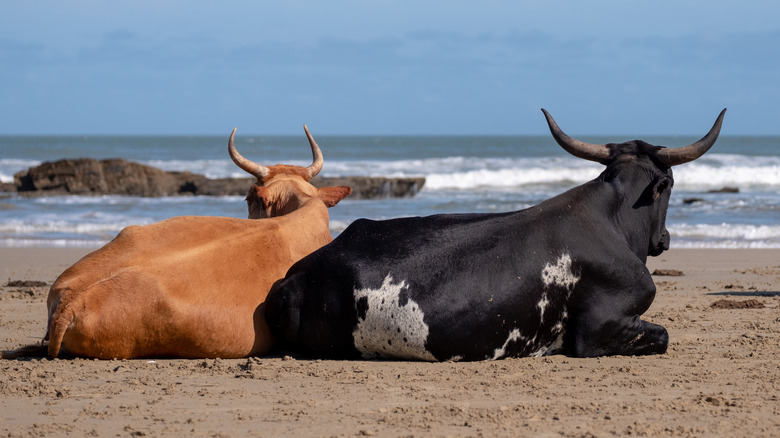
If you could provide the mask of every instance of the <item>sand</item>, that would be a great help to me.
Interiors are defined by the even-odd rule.
[[[424,363],[384,361],[319,361],[282,355],[234,360],[138,360],[104,361],[77,359],[0,360],[0,436],[511,436],[599,436],[622,435],[675,436],[780,436],[780,250],[673,250],[648,261],[649,270],[682,270],[683,276],[654,276],[659,294],[644,318],[667,327],[671,336],[668,354],[642,357],[610,357],[585,359],[557,356],[470,363]],[[47,286],[0,287],[0,349],[6,350],[39,341],[45,331]],[[0,285],[10,280],[36,280],[51,284],[58,274],[85,254],[88,250],[56,249],[0,249]]]

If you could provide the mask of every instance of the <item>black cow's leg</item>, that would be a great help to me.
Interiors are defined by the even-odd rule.
[[[657,292],[651,276],[645,265],[637,263],[626,267],[622,272],[622,276],[609,277],[583,286],[583,290],[588,290],[588,295],[570,308],[570,315],[564,338],[564,349],[575,356],[586,357],[617,355],[644,355],[665,353],[668,347],[668,333],[664,327],[642,320],[639,316],[649,309]]]
[[[637,355],[660,354],[665,353],[668,347],[668,333],[666,329],[659,325],[642,320],[636,316],[631,318],[631,329],[626,332],[629,338],[627,343],[614,345],[612,354],[627,355]]]
[[[668,345],[668,334],[666,329],[662,326],[644,321],[637,316],[616,319],[602,320],[591,318],[578,318],[572,327],[573,331],[567,331],[567,350],[579,357],[588,357],[618,355],[638,355],[661,354],[666,352]]]

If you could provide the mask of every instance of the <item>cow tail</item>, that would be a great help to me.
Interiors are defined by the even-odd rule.
[[[52,358],[58,357],[65,333],[69,327],[74,317],[74,312],[68,308],[67,304],[60,303],[56,310],[51,316],[49,323],[48,331],[47,335],[49,339],[48,348],[48,356]]]
[[[58,330],[55,339],[57,339],[57,345],[56,349],[52,349],[51,342],[46,346],[45,342],[50,339],[50,334],[54,325],[52,322],[57,315],[61,316],[57,319],[62,319],[62,309],[64,306],[58,304],[53,312],[50,316],[48,321],[46,334],[39,344],[28,345],[14,350],[9,350],[0,352],[0,359],[16,359],[22,357],[44,357],[48,355],[52,357],[57,357],[64,334],[64,330]],[[65,326],[66,329],[70,322],[71,316]],[[51,354],[52,350],[56,354]],[[67,312],[71,315],[73,313]]]

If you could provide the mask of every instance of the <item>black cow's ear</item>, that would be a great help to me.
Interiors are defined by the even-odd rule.
[[[671,187],[672,181],[669,177],[662,177],[657,180],[654,185],[652,190],[653,192],[653,199],[654,201],[658,199],[664,191],[668,190]]]

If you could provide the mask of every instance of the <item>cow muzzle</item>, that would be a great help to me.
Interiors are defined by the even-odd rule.
[[[665,230],[661,233],[659,241],[654,244],[652,244],[648,254],[651,256],[657,256],[669,249],[670,245],[670,235],[667,229],[663,229]]]

